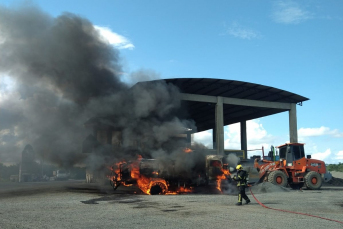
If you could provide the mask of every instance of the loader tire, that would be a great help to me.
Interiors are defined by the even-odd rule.
[[[277,170],[272,172],[268,175],[268,180],[270,183],[284,187],[286,187],[288,183],[287,181],[287,177],[285,173],[281,171]]]
[[[305,184],[307,188],[308,189],[315,190],[320,189],[320,188],[322,185],[322,180],[321,176],[318,172],[312,171],[311,171],[307,173],[304,178]]]

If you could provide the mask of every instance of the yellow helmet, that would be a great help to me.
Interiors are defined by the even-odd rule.
[[[241,166],[240,164],[236,166],[236,169],[239,170],[243,169],[242,164]]]

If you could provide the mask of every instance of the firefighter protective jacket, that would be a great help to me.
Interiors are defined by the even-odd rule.
[[[241,186],[245,185],[243,186],[247,185],[247,172],[244,170],[239,170],[238,172],[237,170],[237,174],[234,178],[235,181],[237,181],[237,186]]]

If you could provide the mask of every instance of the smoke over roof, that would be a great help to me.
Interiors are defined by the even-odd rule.
[[[35,6],[29,5],[23,5],[16,8],[7,8],[0,5],[0,81],[0,108],[0,161],[18,160],[21,152],[26,144],[31,144],[36,152],[46,160],[62,165],[67,166],[83,161],[84,155],[80,153],[83,139],[89,135],[84,127],[84,122],[93,117],[115,117],[115,122],[125,130],[125,134],[137,139],[142,131],[151,133],[151,144],[166,142],[171,136],[186,126],[194,128],[193,123],[176,117],[175,113],[180,106],[179,92],[176,87],[162,82],[130,88],[123,81],[120,74],[122,70],[120,63],[119,52],[101,38],[99,32],[89,20],[70,13],[65,13],[55,18],[45,13]],[[142,70],[131,74],[129,81],[134,82],[149,78],[150,72]],[[14,82],[10,91],[5,80],[9,78]]]

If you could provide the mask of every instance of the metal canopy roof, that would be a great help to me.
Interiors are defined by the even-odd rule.
[[[225,97],[243,99],[276,102],[293,103],[302,104],[303,101],[309,100],[308,98],[283,90],[267,86],[251,83],[239,81],[208,78],[175,78],[173,79],[164,79],[165,82],[173,84],[179,88],[182,93]],[[224,126],[242,121],[254,119],[282,112],[287,111],[286,109],[276,109],[256,107],[224,104]],[[209,103],[189,101],[183,101],[183,105],[187,110],[187,114],[185,118],[193,119],[196,123],[198,131],[202,131],[212,129],[215,125],[215,103]],[[140,82],[143,83],[155,82],[153,80],[148,82]]]

